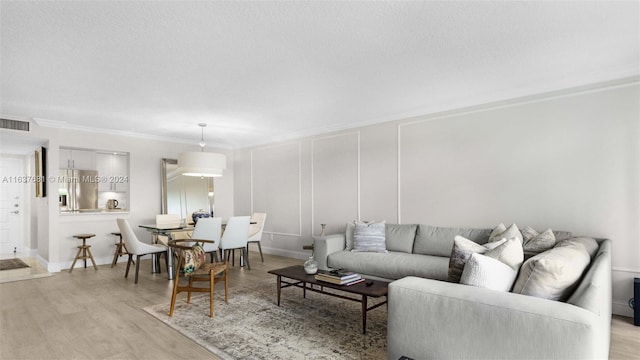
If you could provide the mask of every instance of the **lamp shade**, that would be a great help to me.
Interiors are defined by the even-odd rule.
[[[218,153],[204,152],[186,152],[178,155],[178,169],[181,174],[187,176],[210,177],[219,177],[223,175],[223,170],[226,169],[226,156]]]

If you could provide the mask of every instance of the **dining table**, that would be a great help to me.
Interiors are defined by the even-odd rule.
[[[163,224],[147,224],[139,225],[139,227],[144,229],[150,232],[156,237],[159,235],[167,236],[168,240],[173,240],[173,234],[178,232],[193,231],[195,227],[193,225],[187,224],[178,223],[169,225]],[[167,271],[169,280],[173,280],[175,275],[174,272],[172,250],[170,246],[167,246]],[[157,272],[155,258],[152,262],[152,272]]]
[[[196,228],[193,224],[177,223],[175,224],[145,224],[138,226],[150,232],[155,236],[162,235],[167,236],[168,240],[173,240],[173,234],[179,232],[192,231]],[[173,280],[175,276],[173,262],[172,250],[169,245],[167,248],[167,271],[169,280]],[[157,272],[155,258],[152,262],[152,272]],[[242,256],[240,258],[240,266],[244,266],[244,260]],[[226,226],[226,222],[222,224],[222,231]],[[251,221],[250,224],[258,224],[254,221]]]

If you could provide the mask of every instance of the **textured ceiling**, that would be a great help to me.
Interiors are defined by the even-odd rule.
[[[200,135],[199,122],[208,123],[205,135],[208,145],[240,147],[407,117],[625,77],[639,75],[639,1],[435,2],[292,2],[78,1],[32,2],[0,1],[1,38],[0,91],[0,116],[62,126],[134,133],[198,142]]]

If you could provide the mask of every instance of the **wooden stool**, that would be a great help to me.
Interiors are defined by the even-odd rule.
[[[81,246],[78,246],[78,251],[69,271],[71,273],[75,265],[76,261],[80,259],[84,260],[84,266],[86,269],[86,263],[87,259],[91,260],[96,271],[98,270],[97,266],[90,250],[91,245],[86,245],[86,239],[90,238],[95,237],[95,234],[78,234],[72,236],[75,238],[82,239],[83,243]]]
[[[120,232],[113,232],[110,234],[117,236],[119,236],[119,242],[115,243],[116,248],[115,251],[114,256],[111,267],[112,268],[117,264],[117,260],[119,256],[125,255],[129,254],[125,244],[124,244],[122,236]]]

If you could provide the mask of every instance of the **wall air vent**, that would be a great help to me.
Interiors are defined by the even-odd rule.
[[[14,130],[27,131],[28,133],[29,129],[29,122],[25,121],[12,120],[8,119],[0,118],[0,128]]]

